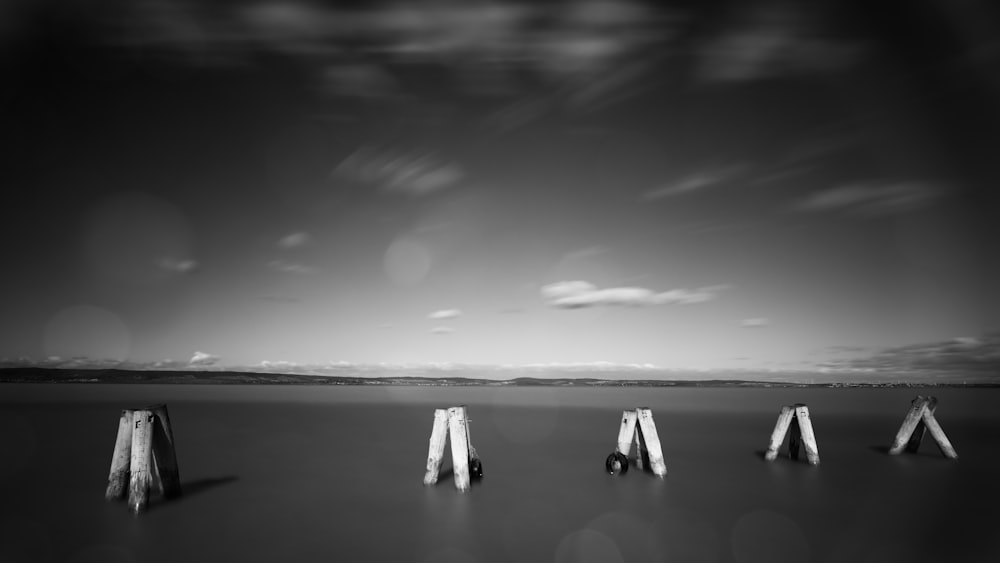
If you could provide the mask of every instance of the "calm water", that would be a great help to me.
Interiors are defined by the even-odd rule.
[[[997,535],[1000,462],[1000,390],[938,390],[938,419],[961,457],[948,462],[928,440],[919,454],[891,457],[884,453],[918,389],[632,389],[30,385],[0,385],[0,562],[314,561],[521,562],[544,561],[797,562],[1000,561]],[[123,503],[105,503],[103,496],[121,408],[168,402],[185,496],[169,503],[154,497],[149,512],[134,520]],[[484,462],[485,478],[466,494],[458,494],[449,475],[432,488],[421,485],[434,407],[468,404],[472,439]],[[665,481],[634,471],[617,478],[604,474],[603,460],[614,448],[622,408],[652,407],[669,471]],[[781,458],[770,464],[761,458],[781,404],[808,403],[823,459],[819,468]]]

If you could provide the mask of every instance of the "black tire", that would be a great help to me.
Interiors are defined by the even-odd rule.
[[[470,472],[470,476],[475,479],[482,479],[483,475],[483,471],[482,464],[481,460],[477,458],[471,458],[469,468]]]
[[[616,451],[608,456],[606,460],[606,470],[611,475],[624,474],[628,471],[629,463],[627,457]]]

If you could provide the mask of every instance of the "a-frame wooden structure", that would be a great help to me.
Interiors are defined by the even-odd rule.
[[[652,473],[662,478],[667,473],[660,443],[654,420],[650,409],[646,407],[641,407],[630,411],[623,411],[616,449],[606,460],[606,469],[610,475],[627,473],[629,464],[628,457],[634,440],[636,447],[635,464],[641,470],[648,466]]]
[[[799,404],[783,407],[778,417],[777,422],[771,436],[770,441],[765,457],[768,462],[776,459],[786,434],[791,429],[789,440],[789,457],[794,460],[798,459],[801,446],[804,446],[808,462],[812,465],[818,465],[820,461],[817,442],[810,418],[807,405]]]
[[[951,459],[957,459],[957,453],[934,416],[938,400],[932,396],[925,397],[918,395],[911,403],[911,407],[902,424],[888,453],[892,455],[898,455],[904,451],[912,453],[917,452],[926,432],[929,431],[943,455]]]
[[[139,409],[124,409],[120,415],[119,427],[105,497],[109,500],[119,500],[125,497],[127,492],[129,509],[137,515],[147,509],[149,499],[149,489],[155,483],[163,497],[168,499],[181,495],[181,487],[172,431],[166,405],[161,404]]]
[[[482,477],[482,463],[471,441],[467,415],[465,405],[445,409],[436,409],[429,447],[424,484],[431,485],[437,482],[443,460],[446,442],[450,433],[453,470],[456,489],[464,492],[470,488],[470,476],[478,479]]]

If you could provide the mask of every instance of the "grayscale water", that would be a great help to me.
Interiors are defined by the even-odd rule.
[[[888,456],[885,452],[915,395],[928,390],[911,389],[335,387],[80,385],[0,385],[0,562],[361,561],[466,562],[783,562],[1000,561],[1000,540],[997,535],[1000,462],[1000,389],[939,389],[937,417],[961,458],[947,461],[928,438],[918,454]],[[124,503],[107,503],[103,497],[121,409],[166,401],[172,419],[184,496],[168,503],[154,496],[148,513],[133,519]],[[447,469],[437,486],[421,485],[435,406],[468,405],[472,440],[483,460],[485,477],[466,494],[457,493]],[[634,470],[615,478],[604,473],[604,459],[614,448],[622,409],[652,407],[669,471],[664,480]],[[822,458],[818,468],[782,457],[770,464],[761,457],[782,404],[808,403]]]

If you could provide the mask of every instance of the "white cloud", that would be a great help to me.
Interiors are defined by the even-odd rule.
[[[446,309],[432,312],[428,315],[428,319],[435,320],[443,320],[454,319],[462,316],[462,311],[457,309]]]
[[[740,326],[746,328],[756,328],[765,327],[770,325],[770,319],[761,317],[759,318],[750,318],[744,319],[740,322]]]
[[[867,215],[887,215],[909,211],[922,207],[941,194],[941,189],[926,183],[916,182],[902,182],[889,184],[851,184],[816,192],[799,201],[793,206],[796,211],[817,212],[845,210]]]
[[[437,334],[441,335],[454,333],[455,329],[451,327],[445,326],[440,326],[429,329],[431,334]]]
[[[309,234],[305,232],[295,232],[282,237],[277,243],[279,247],[289,249],[303,246],[307,244],[312,240]]]
[[[541,295],[548,300],[550,305],[559,308],[580,308],[598,306],[638,306],[676,304],[692,304],[706,302],[714,299],[719,291],[726,289],[728,286],[720,285],[703,287],[694,290],[676,289],[658,293],[649,289],[638,287],[619,287],[600,289],[588,282],[576,280],[555,282],[542,287]]]
[[[156,261],[157,266],[168,271],[180,273],[187,273],[196,269],[198,265],[196,261],[189,259],[179,259],[164,257]]]
[[[287,273],[305,275],[315,273],[316,269],[312,267],[293,262],[278,260],[274,260],[268,263],[268,267],[274,270]]]
[[[208,366],[216,364],[220,359],[221,357],[200,351],[196,351],[187,364],[194,366]]]

